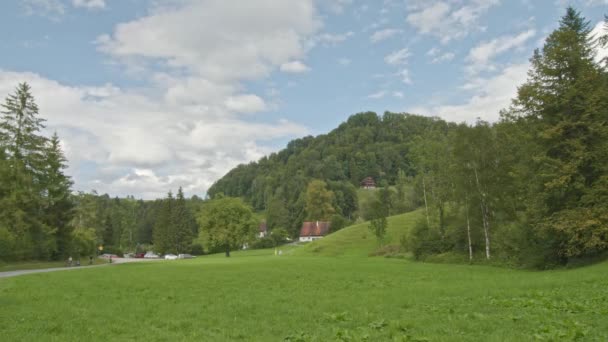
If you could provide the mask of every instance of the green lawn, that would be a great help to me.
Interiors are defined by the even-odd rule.
[[[219,341],[227,340],[298,341],[368,340],[373,341],[494,341],[563,340],[606,341],[608,337],[608,263],[567,271],[530,272],[480,266],[426,264],[400,259],[372,258],[356,256],[332,257],[295,256],[298,246],[275,258],[272,250],[238,252],[228,259],[218,255],[187,260],[129,264],[67,272],[46,273],[0,279],[0,330],[5,341]]]

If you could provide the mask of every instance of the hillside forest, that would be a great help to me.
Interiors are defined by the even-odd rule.
[[[552,268],[578,260],[593,260],[607,256],[608,246],[608,60],[597,61],[597,47],[608,44],[608,37],[592,37],[590,25],[574,8],[569,8],[543,46],[532,53],[527,81],[519,86],[516,96],[497,122],[456,123],[407,113],[357,113],[327,134],[293,140],[282,150],[250,163],[237,166],[212,185],[204,199],[196,196],[186,198],[181,188],[162,199],[149,201],[72,191],[72,182],[65,172],[67,164],[57,133],[49,138],[43,135],[44,124],[29,85],[21,83],[3,104],[0,126],[0,260],[64,259],[69,255],[93,255],[101,245],[108,252],[155,250],[159,253],[180,253],[227,252],[245,244],[255,247],[269,247],[298,236],[303,220],[330,220],[333,232],[358,221],[376,220],[419,209],[422,217],[401,241],[402,248],[419,260],[436,255],[460,255],[471,261],[500,261],[516,267]],[[271,236],[261,240],[256,238],[258,224],[265,220]],[[362,179],[372,177],[379,186],[378,190],[359,189]]]

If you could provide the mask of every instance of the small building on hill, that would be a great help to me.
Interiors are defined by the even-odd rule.
[[[376,184],[374,179],[371,177],[365,177],[361,182],[361,187],[365,189],[374,189],[376,188]]]
[[[267,226],[266,222],[261,222],[259,226],[259,232],[258,236],[261,238],[263,238],[267,236],[268,234]]]
[[[300,233],[299,241],[303,242],[307,242],[316,240],[322,238],[329,233],[330,226],[330,222],[320,221],[313,222],[303,222]]]

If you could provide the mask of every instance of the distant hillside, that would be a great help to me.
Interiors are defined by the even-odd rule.
[[[364,177],[372,176],[378,184],[393,184],[400,169],[408,175],[413,175],[414,171],[408,152],[412,142],[416,137],[434,129],[446,132],[449,124],[439,119],[407,114],[389,113],[379,116],[371,111],[354,115],[331,132],[315,137],[309,136],[291,141],[283,150],[246,165],[239,165],[219,180],[208,191],[211,198],[220,192],[228,196],[242,197],[257,210],[266,210],[272,200],[278,200],[289,213],[292,226],[288,228],[292,233],[296,232],[303,219],[304,202],[302,196],[310,180],[319,179],[328,183],[329,189],[335,193],[337,213],[347,218],[352,216],[356,210],[357,202],[355,191]]]

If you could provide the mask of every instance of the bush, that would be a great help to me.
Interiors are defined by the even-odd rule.
[[[204,254],[204,250],[202,245],[199,243],[193,243],[190,249],[190,254],[195,255],[202,255]]]
[[[407,250],[411,252],[415,259],[422,259],[424,255],[440,254],[447,250],[446,241],[442,239],[438,229],[429,228],[425,220],[419,220],[412,229],[407,239]]]

